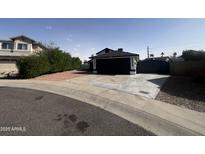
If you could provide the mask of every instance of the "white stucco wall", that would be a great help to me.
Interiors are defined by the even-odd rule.
[[[20,51],[25,52],[23,51],[32,53],[32,44],[21,40],[15,40],[14,43],[14,50],[13,48],[14,52],[16,51]],[[27,44],[28,48],[27,50],[21,50],[17,49],[19,43]]]
[[[93,73],[97,73],[96,66],[96,59],[93,59]]]
[[[32,53],[36,53],[42,51],[44,50],[40,47],[38,46],[36,46],[38,47],[34,46],[33,45]]]
[[[32,43],[29,43],[25,41],[19,40],[15,40],[13,45],[13,49],[2,49],[2,42],[0,42],[0,56],[27,56],[33,53],[35,53],[43,50],[42,49],[41,47],[32,45]],[[18,43],[28,44],[26,45],[28,45],[28,49],[26,50],[20,50],[16,47],[18,47]]]

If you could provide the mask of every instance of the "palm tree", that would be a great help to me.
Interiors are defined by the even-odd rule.
[[[161,57],[165,56],[164,55],[163,51],[161,54]]]
[[[150,54],[150,58],[153,58],[154,56],[154,54]]]
[[[176,58],[177,53],[175,51],[173,54],[174,59],[175,58]]]

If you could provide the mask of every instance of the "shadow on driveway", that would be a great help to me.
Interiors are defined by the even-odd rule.
[[[154,84],[158,85],[160,87],[164,84],[169,77],[163,77],[159,78],[146,80],[153,83]]]

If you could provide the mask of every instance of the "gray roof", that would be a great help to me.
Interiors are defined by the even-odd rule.
[[[45,47],[41,42],[38,42],[24,35],[19,35],[21,36],[18,36],[10,38],[10,40],[2,39],[0,39],[0,42],[11,42],[16,39],[21,38],[31,41],[32,44],[40,46],[42,48],[47,49],[46,45]]]
[[[139,56],[139,54],[132,53],[128,52],[121,51],[109,49],[110,51],[110,52],[102,54],[97,55],[92,58],[105,58],[120,57],[128,57],[135,56]]]
[[[13,42],[11,40],[1,39],[0,38],[0,42]]]
[[[105,51],[112,52],[110,51],[115,51],[115,50],[107,48],[104,49],[96,53],[97,54],[98,54]]]
[[[21,36],[12,37],[9,39],[0,39],[0,41],[5,42],[10,42],[16,39],[22,38],[30,41],[33,43],[37,42],[36,41],[26,36],[22,35],[19,35]]]
[[[29,40],[32,42],[36,42],[36,41],[26,36],[22,35],[14,37],[11,38],[11,40],[13,40],[21,38]]]

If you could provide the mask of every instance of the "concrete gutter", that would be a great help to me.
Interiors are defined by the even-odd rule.
[[[89,85],[72,84],[72,82],[64,81],[50,81],[28,80],[0,80],[0,86],[13,87],[26,88],[45,91],[73,98],[99,107],[103,109],[113,113],[131,122],[137,124],[154,133],[157,135],[205,135],[205,114],[203,113],[181,108],[176,106],[146,98],[137,95],[133,95],[114,90],[110,90]]]

